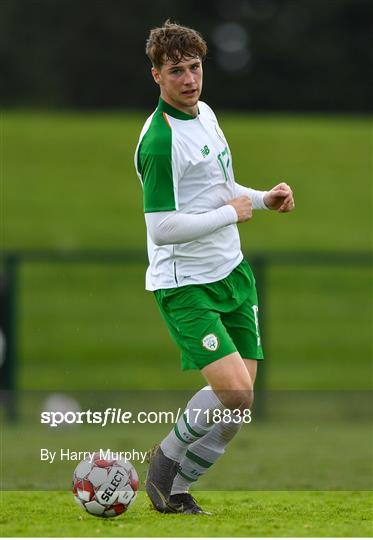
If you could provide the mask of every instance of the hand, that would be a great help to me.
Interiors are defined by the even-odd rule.
[[[252,218],[252,202],[250,198],[246,196],[242,196],[231,200],[226,203],[234,207],[236,211],[238,218],[237,222],[243,222],[247,221]]]
[[[276,210],[281,213],[288,212],[294,209],[295,204],[294,201],[293,193],[290,186],[285,183],[280,183],[271,189],[264,197],[264,202],[267,207],[272,210]]]

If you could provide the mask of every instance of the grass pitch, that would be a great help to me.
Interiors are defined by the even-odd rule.
[[[373,534],[372,523],[372,496],[365,492],[198,492],[196,496],[203,507],[213,512],[212,516],[161,515],[152,510],[146,495],[142,491],[127,514],[111,519],[102,519],[91,516],[79,509],[73,500],[72,494],[64,492],[2,492],[1,497],[2,510],[0,520],[2,536],[75,537],[228,537],[279,537],[283,536],[298,537],[368,537]]]

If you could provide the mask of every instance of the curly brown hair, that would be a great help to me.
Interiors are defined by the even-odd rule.
[[[207,51],[207,45],[201,34],[195,30],[172,22],[168,18],[165,22],[162,27],[152,29],[147,40],[145,52],[151,61],[153,66],[160,69],[164,63],[169,60],[175,64],[179,62],[183,59],[198,57],[202,60],[206,57]]]

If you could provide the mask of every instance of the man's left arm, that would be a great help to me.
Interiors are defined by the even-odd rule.
[[[239,184],[235,183],[236,191],[236,196],[240,196],[247,195],[252,201],[253,209],[265,209],[276,210],[281,213],[290,212],[295,207],[293,192],[289,185],[283,182],[282,182],[268,191],[260,191],[245,187]]]

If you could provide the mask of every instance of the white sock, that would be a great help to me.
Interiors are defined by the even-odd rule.
[[[212,411],[217,410],[223,411],[226,408],[220,401],[209,385],[195,394],[188,403],[184,412],[177,422],[172,430],[160,444],[162,451],[167,457],[176,461],[180,462],[188,446],[205,436],[211,430],[214,425]]]
[[[213,425],[212,429],[203,437],[189,446],[184,457],[181,462],[179,470],[174,480],[172,488],[171,494],[182,493],[188,492],[191,485],[194,482],[208,470],[224,453],[227,445],[239,431],[242,425],[242,420],[236,423],[232,421],[228,423],[221,422]]]

